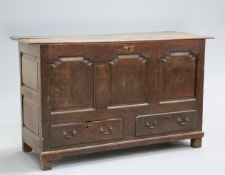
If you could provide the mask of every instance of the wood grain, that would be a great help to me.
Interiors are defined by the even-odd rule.
[[[42,169],[51,169],[52,161],[62,157],[118,149],[161,143],[190,138],[192,147],[200,147],[203,135],[202,126],[204,67],[205,37],[196,35],[173,32],[164,33],[153,33],[103,36],[71,37],[49,37],[13,38],[19,40],[21,77],[22,123],[22,139],[23,151],[28,152],[33,150],[40,156],[40,164]]]
[[[213,37],[205,35],[198,35],[190,33],[180,32],[170,31],[172,32],[159,32],[139,33],[118,34],[99,35],[95,35],[77,36],[45,36],[47,37],[39,36],[12,36],[11,38],[12,40],[16,40],[22,43],[42,44],[51,43],[75,43],[96,42],[114,42],[139,41],[168,40],[189,39],[213,39]]]

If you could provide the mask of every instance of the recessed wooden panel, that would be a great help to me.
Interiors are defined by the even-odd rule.
[[[34,56],[29,55],[25,54],[22,54],[22,62],[21,60],[22,66],[22,84],[27,87],[31,88],[35,90],[38,90],[38,61],[36,57]]]
[[[25,127],[28,128],[36,134],[38,135],[39,133],[39,129],[38,131],[39,125],[39,109],[37,105],[27,98],[25,97],[23,97],[23,119]]]
[[[53,94],[52,92],[53,97],[54,95],[52,103],[53,110],[74,109],[85,108],[89,108],[93,107],[94,99],[94,72],[93,63],[88,60],[81,57],[65,57],[59,59],[51,64],[53,77],[52,78]]]
[[[138,103],[146,102],[147,96],[148,68],[147,59],[139,55],[119,55],[110,62],[111,90],[111,105],[123,104]]]
[[[166,56],[161,58],[161,90],[161,100],[170,100],[177,99],[194,98],[196,95],[196,89],[197,67],[197,60],[195,55],[190,52],[173,52]]]

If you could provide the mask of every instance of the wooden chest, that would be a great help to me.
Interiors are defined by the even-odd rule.
[[[147,145],[186,139],[191,139],[191,147],[200,147],[203,134],[202,125],[204,59],[205,39],[212,37],[176,32],[162,32],[158,33],[123,34],[115,35],[61,37],[11,37],[19,42],[22,112],[22,135],[23,151],[28,152],[34,150],[40,157],[41,169],[50,169],[52,161],[62,157],[118,149]]]

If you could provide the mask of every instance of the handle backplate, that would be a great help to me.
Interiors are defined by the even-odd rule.
[[[104,128],[102,127],[99,128],[100,134],[107,135],[111,133],[112,133],[113,127],[111,126],[109,126],[107,131],[104,131]]]
[[[63,134],[66,139],[72,139],[73,137],[77,132],[76,130],[71,130],[73,131],[68,132],[70,131],[63,131]]]
[[[158,124],[157,120],[153,121],[155,122],[147,122],[146,125],[149,129],[154,129]]]
[[[186,119],[179,117],[178,116],[177,121],[180,125],[185,125],[189,122],[189,118],[188,117],[184,118]]]

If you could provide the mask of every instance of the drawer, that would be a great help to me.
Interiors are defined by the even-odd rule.
[[[197,112],[195,111],[187,111],[185,112],[167,113],[159,114],[155,114],[138,116],[136,119],[136,136],[150,135],[154,135],[164,133],[175,132],[179,132],[197,129]]]
[[[54,125],[51,128],[51,142],[53,147],[67,145],[79,144],[84,143],[93,142],[104,141],[123,138],[122,137],[122,120],[120,119],[110,119],[106,120],[98,121],[85,122],[68,124]]]

